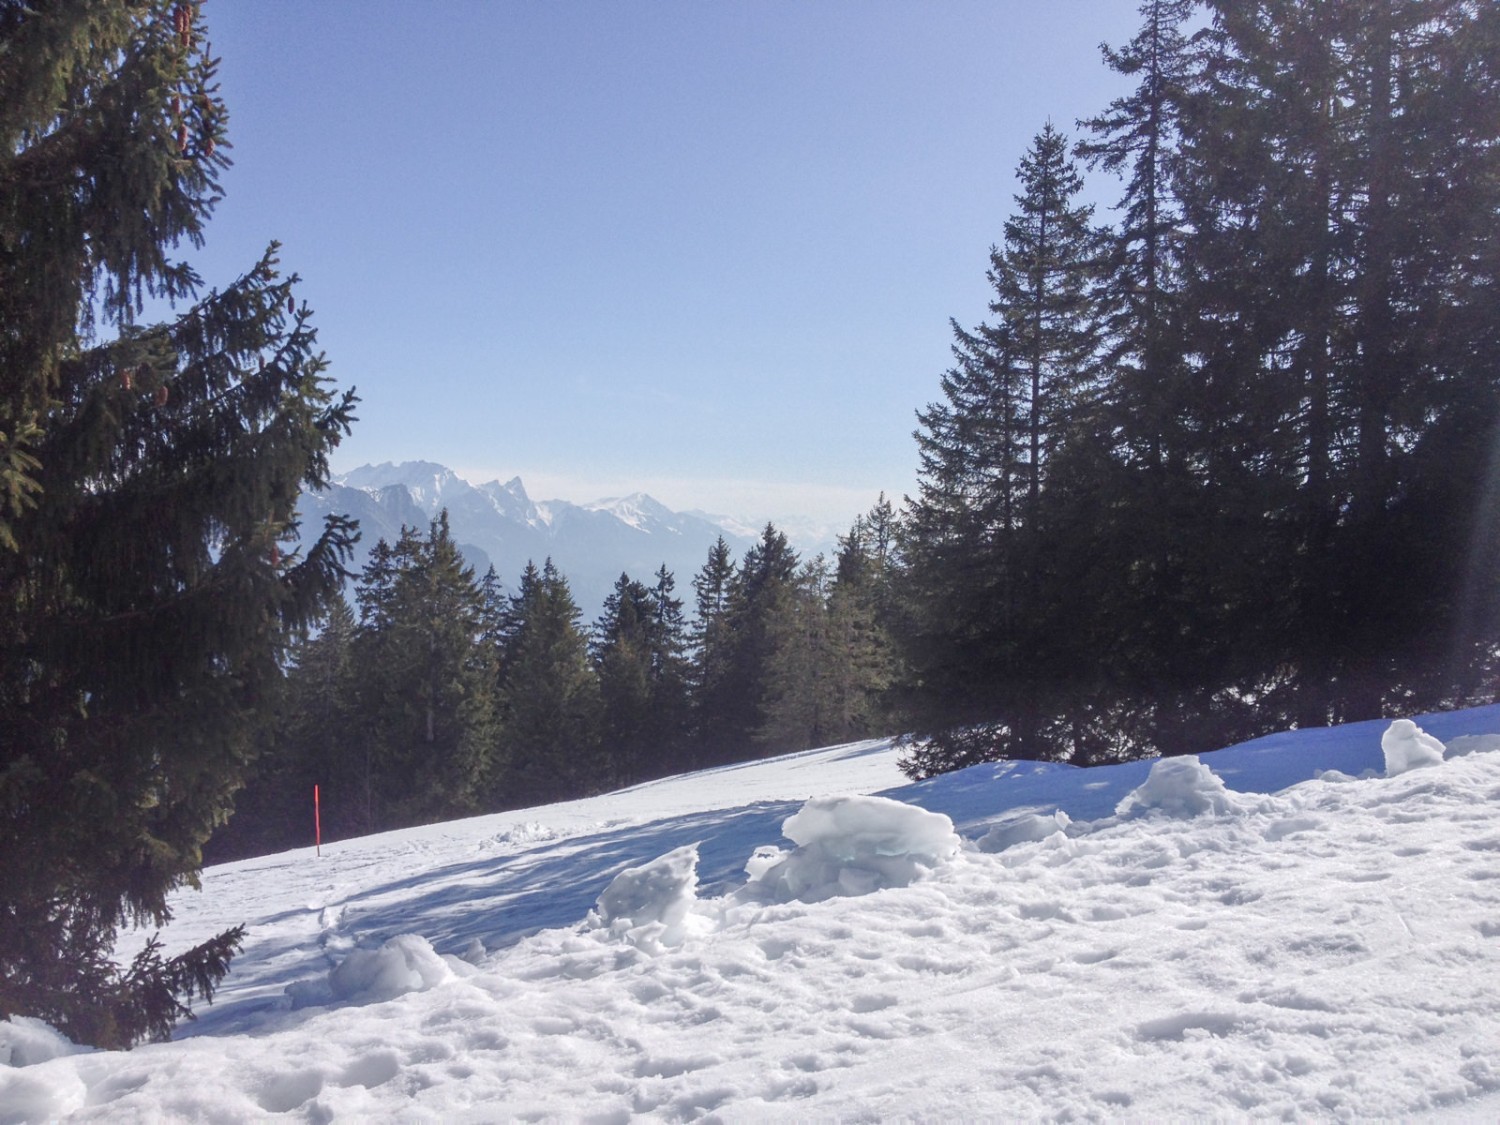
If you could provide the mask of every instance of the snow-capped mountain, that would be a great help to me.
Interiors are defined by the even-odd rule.
[[[690,602],[692,578],[702,566],[713,543],[722,534],[738,558],[754,538],[699,514],[675,512],[643,492],[581,505],[562,500],[535,501],[529,497],[520,478],[474,485],[438,463],[416,461],[363,466],[335,477],[327,491],[305,494],[300,505],[306,530],[315,531],[326,513],[340,512],[358,520],[363,534],[352,569],[359,570],[380,538],[393,543],[404,525],[424,528],[446,508],[451,531],[469,563],[481,574],[491,564],[507,587],[513,589],[528,560],[540,565],[549,556],[568,581],[586,618],[594,618],[621,572],[647,584],[663,563],[676,578],[678,596]]]

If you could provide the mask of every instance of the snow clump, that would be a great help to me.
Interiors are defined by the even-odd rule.
[[[999,852],[1019,844],[1042,841],[1059,832],[1065,832],[1072,819],[1060,809],[1049,815],[1029,813],[994,824],[978,842],[980,850],[989,853]]]
[[[1160,759],[1154,763],[1145,782],[1126,795],[1116,806],[1116,815],[1123,818],[1141,815],[1154,811],[1173,817],[1185,819],[1207,814],[1222,815],[1236,811],[1238,803],[1219,776],[1215,774],[1194,755]]]
[[[392,999],[405,993],[427,990],[452,978],[454,973],[448,961],[436,953],[427,939],[415,934],[402,934],[391,938],[377,949],[355,949],[330,972],[328,982],[333,996],[358,1003],[367,1003]]]
[[[599,897],[586,922],[587,928],[606,931],[647,952],[659,952],[665,947],[680,945],[685,937],[688,914],[696,899],[698,844],[691,844],[674,850],[643,865],[626,869],[618,874]]]
[[[1481,734],[1477,735],[1463,735],[1451,738],[1445,743],[1445,755],[1449,758],[1464,756],[1475,753],[1486,753],[1500,750],[1500,735],[1490,734]]]
[[[1441,764],[1444,759],[1444,743],[1425,732],[1409,719],[1396,719],[1382,735],[1381,745],[1384,756],[1386,777],[1392,777],[1412,769]]]
[[[19,1015],[12,1015],[0,1022],[0,1066],[24,1067],[66,1056],[88,1051],[90,1048],[76,1044],[43,1020]]]
[[[907,886],[928,871],[948,861],[962,846],[949,817],[894,800],[875,796],[815,798],[783,823],[783,834],[798,847],[789,852],[773,848],[760,849],[745,868],[750,877],[746,887],[748,896],[775,901],[819,902],[833,897],[865,895],[884,888]]]

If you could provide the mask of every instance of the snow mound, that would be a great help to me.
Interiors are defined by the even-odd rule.
[[[452,978],[454,974],[449,962],[437,954],[427,939],[415,934],[402,934],[391,938],[377,949],[356,949],[330,972],[328,983],[334,997],[359,1003],[388,1000],[409,992],[427,990]]]
[[[1475,753],[1488,753],[1500,750],[1500,735],[1490,734],[1480,734],[1476,735],[1463,735],[1448,739],[1445,745],[1446,756],[1450,758],[1465,756]]]
[[[1386,777],[1392,777],[1413,769],[1442,764],[1444,757],[1444,746],[1441,741],[1425,732],[1410,719],[1396,719],[1382,735],[1381,745],[1384,756]]]
[[[509,826],[490,838],[489,845],[498,847],[521,846],[550,842],[560,837],[557,830],[535,821],[528,821]]]
[[[1072,820],[1065,812],[1058,810],[1050,815],[1028,814],[1006,820],[991,827],[978,841],[979,850],[990,853],[999,852],[1019,844],[1041,841],[1057,833],[1065,831]]]
[[[783,823],[783,834],[798,847],[790,853],[776,848],[760,849],[745,867],[750,877],[746,890],[752,895],[779,901],[819,902],[833,897],[865,895],[881,889],[907,886],[929,870],[944,863],[959,850],[960,841],[948,816],[880,796],[815,798]]]
[[[685,936],[687,916],[696,898],[697,884],[698,844],[691,844],[675,849],[643,865],[621,871],[599,897],[586,922],[587,928],[606,931],[647,952],[660,952],[663,948],[680,944]]]
[[[25,1067],[56,1058],[86,1052],[89,1048],[76,1044],[44,1021],[30,1017],[14,1015],[0,1022],[0,1066]]]
[[[1123,818],[1159,812],[1168,816],[1185,819],[1205,815],[1223,815],[1236,811],[1240,804],[1220,777],[1212,772],[1195,754],[1162,759],[1154,763],[1145,782],[1126,795],[1116,806],[1116,815]]]

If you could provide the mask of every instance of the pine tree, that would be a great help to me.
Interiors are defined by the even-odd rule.
[[[329,805],[335,816],[353,817],[352,810],[364,804],[368,831],[462,815],[476,811],[491,775],[495,710],[493,654],[480,642],[486,626],[481,588],[453,542],[444,510],[424,534],[406,527],[394,547],[377,543],[357,590],[363,617],[351,652],[358,724],[366,756],[362,781]]]
[[[693,741],[696,747],[691,765],[708,765],[717,747],[720,717],[728,709],[735,687],[730,678],[730,595],[735,568],[730,547],[720,535],[709,551],[703,567],[694,578],[695,618],[692,630],[691,692]]]
[[[277,272],[274,249],[243,278],[162,325],[137,324],[146,295],[187,301],[200,289],[191,267],[168,256],[183,239],[198,244],[224,168],[224,115],[195,7],[158,1],[129,5],[81,0],[61,5],[0,4],[0,553],[0,816],[5,822],[6,861],[0,873],[0,1013],[46,1018],[76,1039],[112,1047],[166,1034],[194,994],[208,997],[240,940],[238,928],[172,960],[151,945],[124,971],[109,959],[120,926],[167,921],[169,892],[196,879],[202,844],[225,815],[254,750],[256,729],[279,680],[285,646],[337,596],[353,527],[335,518],[301,555],[284,553],[300,489],[326,483],[328,453],[350,425],[353,397],[330,392],[308,312]]]
[[[1197,87],[1182,118],[1188,298],[1199,315],[1190,328],[1212,398],[1203,409],[1208,480],[1259,523],[1241,541],[1260,550],[1265,584],[1216,599],[1248,607],[1240,651],[1278,674],[1265,705],[1300,723],[1367,717],[1434,691],[1476,659],[1476,649],[1451,664],[1449,646],[1464,627],[1453,615],[1458,559],[1466,556],[1497,407],[1492,335],[1481,323],[1495,304],[1492,227],[1497,208],[1495,165],[1500,144],[1492,13],[1455,0],[1369,0],[1340,6],[1267,0],[1254,4],[1214,4]],[[1493,624],[1494,589],[1481,582],[1465,616]],[[1274,681],[1262,670],[1262,696]]]
[[[1234,633],[1216,620],[1204,585],[1209,575],[1228,573],[1215,551],[1228,543],[1224,536],[1185,534],[1185,529],[1212,525],[1217,514],[1206,504],[1192,427],[1200,405],[1194,398],[1197,372],[1188,351],[1180,247],[1185,220],[1177,191],[1181,160],[1179,123],[1196,77],[1198,57],[1184,30],[1197,5],[1194,0],[1144,0],[1139,33],[1123,48],[1101,48],[1109,69],[1138,81],[1134,89],[1082,124],[1090,133],[1077,148],[1092,166],[1122,175],[1123,189],[1107,277],[1100,288],[1109,375],[1100,397],[1100,433],[1110,435],[1110,457],[1093,461],[1093,478],[1080,483],[1076,522],[1089,555],[1110,561],[1095,571],[1089,619],[1115,691],[1144,704],[1142,739],[1167,753],[1194,746],[1188,715],[1206,704],[1193,690],[1198,683],[1220,681],[1228,651],[1213,652],[1216,637],[1227,651]]]
[[[690,770],[693,760],[693,732],[692,669],[689,632],[683,609],[683,601],[675,595],[675,577],[663,563],[656,573],[652,593],[653,611],[653,679],[656,703],[652,726],[657,738],[652,775]]]
[[[771,624],[776,608],[795,580],[799,561],[784,534],[768,521],[758,542],[748,549],[729,582],[725,622],[726,657],[711,739],[713,759],[720,761],[740,761],[765,748],[757,745],[756,736],[762,726],[776,639]]]
[[[1005,243],[991,250],[992,324],[968,332],[954,325],[956,366],[942,377],[943,400],[919,414],[920,490],[905,525],[902,642],[905,670],[900,694],[903,713],[926,742],[911,760],[913,773],[925,773],[992,757],[1065,756],[1042,735],[1048,702],[1078,670],[1078,653],[1057,613],[1073,575],[1058,570],[1074,558],[1055,549],[1056,506],[1048,507],[1053,476],[1065,464],[1074,477],[1083,461],[1074,451],[1097,443],[1100,371],[1099,283],[1103,262],[1101,235],[1091,224],[1091,208],[1075,202],[1082,185],[1064,137],[1049,124],[1039,133],[1018,167],[1017,210],[1005,225]]]
[[[363,779],[365,740],[360,738],[351,660],[357,622],[346,600],[333,601],[319,631],[292,645],[286,677],[264,736],[265,743],[243,788],[234,796],[233,813],[204,846],[205,863],[214,864],[306,845],[313,839],[313,787],[319,785],[327,808],[321,818],[322,838],[330,841],[352,836],[365,829]]]
[[[762,753],[787,752],[853,740],[875,734],[884,720],[884,694],[891,681],[893,661],[891,643],[877,617],[881,579],[878,541],[869,535],[865,517],[859,517],[849,535],[840,538],[840,549],[832,574],[821,555],[799,566],[791,580],[778,584],[766,615],[767,653],[760,725],[754,739]]]
[[[840,657],[833,649],[828,619],[827,593],[828,573],[822,556],[802,564],[791,580],[778,583],[769,597],[765,620],[766,656],[760,712],[760,724],[753,736],[758,751],[766,755],[790,752],[834,743],[840,739],[835,731],[833,691]]]
[[[688,670],[680,599],[674,597],[675,580],[664,564],[655,574],[656,584],[650,588],[622,573],[593,630],[591,653],[598,678],[601,708],[600,737],[610,785],[622,785],[663,775],[680,766],[687,734],[688,706]]]
[[[653,715],[652,592],[623,572],[603,605],[603,611],[593,630],[592,657],[598,678],[601,709],[601,741],[603,754],[608,764],[606,784],[611,787],[629,784],[643,777],[652,740],[649,734]]]
[[[565,579],[548,558],[540,570],[528,562],[516,594],[510,597],[499,648],[499,693],[503,753],[508,763],[503,801],[507,804],[522,806],[587,795],[605,788],[599,749],[599,685],[589,659],[587,638],[579,627],[580,612]]]

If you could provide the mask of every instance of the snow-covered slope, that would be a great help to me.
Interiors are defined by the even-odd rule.
[[[1500,706],[1417,719],[1448,751],[1436,765],[1431,744],[1383,722],[1277,736],[1193,758],[1089,770],[1003,762],[903,787],[889,743],[862,743],[660,781],[605,797],[395,833],[209,869],[202,893],[181,895],[167,940],[176,949],[243,920],[251,936],[217,1003],[173,1042],[126,1053],[68,1053],[34,1024],[0,1024],[0,1051],[27,1065],[0,1069],[0,1120],[335,1120],[916,1119],[1089,1117],[1496,1118],[1500,1101]]]

